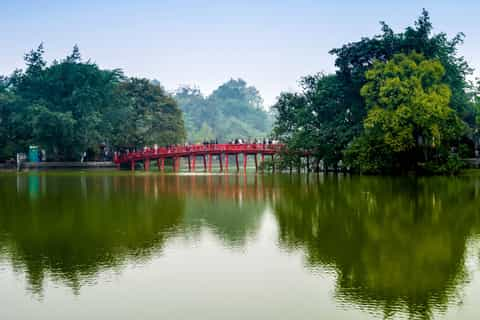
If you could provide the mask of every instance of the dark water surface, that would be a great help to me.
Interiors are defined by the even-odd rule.
[[[397,178],[333,176],[222,176],[147,175],[111,172],[91,173],[48,172],[50,173],[0,174],[0,319],[322,319],[419,318],[480,319],[480,177]]]

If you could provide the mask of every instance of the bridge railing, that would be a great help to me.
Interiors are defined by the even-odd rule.
[[[117,163],[142,160],[148,158],[150,158],[184,156],[200,154],[205,153],[205,154],[214,153],[233,153],[231,154],[250,152],[274,152],[272,153],[280,152],[284,146],[283,144],[208,144],[204,145],[199,145],[177,146],[154,148],[146,148],[142,151],[130,152],[119,154],[115,154],[114,161]]]

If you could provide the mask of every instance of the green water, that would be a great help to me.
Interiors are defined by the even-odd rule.
[[[480,319],[480,177],[394,178],[379,177],[259,175],[202,176],[118,173],[114,172],[87,173],[49,172],[50,173],[0,174],[0,319],[326,319],[415,318]]]

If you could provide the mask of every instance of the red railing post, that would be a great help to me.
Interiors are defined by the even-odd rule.
[[[150,169],[150,160],[148,157],[144,159],[144,171],[148,172]]]
[[[203,157],[204,167],[204,171],[212,171],[212,156],[219,156],[220,171],[229,171],[229,155],[235,155],[235,164],[239,172],[239,154],[243,154],[244,160],[244,171],[248,164],[248,154],[255,155],[255,165],[257,172],[259,168],[259,164],[258,153],[261,157],[261,163],[264,164],[265,160],[265,155],[271,155],[273,162],[275,154],[281,153],[285,146],[281,144],[244,144],[219,144],[180,146],[148,148],[147,147],[140,151],[121,153],[115,152],[113,155],[113,161],[118,168],[122,164],[130,165],[131,170],[135,170],[135,164],[139,161],[143,161],[145,170],[149,170],[152,157],[156,160],[160,171],[164,171],[164,158],[172,159],[174,172],[179,171],[181,158],[185,157],[188,158],[188,166],[190,171],[195,171],[195,164],[197,155]],[[310,164],[309,154],[306,151],[307,163],[307,171]],[[208,155],[208,165],[206,158]],[[222,158],[225,153],[225,159]],[[272,166],[273,171],[276,169]]]

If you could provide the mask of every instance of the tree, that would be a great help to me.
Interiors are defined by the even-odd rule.
[[[201,127],[197,134],[194,136],[196,136],[196,140],[201,141],[210,141],[215,139],[215,136],[213,131],[208,125],[206,122],[204,122]]]
[[[198,88],[185,86],[178,89],[175,94],[175,99],[183,112],[185,125],[189,140],[193,141],[198,140],[198,136],[196,133],[202,128],[203,124],[212,123],[216,118],[215,110],[214,109]]]
[[[16,126],[15,115],[15,111],[18,104],[18,100],[16,96],[7,90],[4,80],[0,79],[0,159],[4,159],[13,158],[13,156],[17,150],[17,145],[23,142],[18,140],[16,134],[21,128],[20,126]]]
[[[161,144],[159,145],[175,144],[183,142],[185,137],[183,120],[181,112],[175,100],[166,93],[164,89],[160,86],[152,84],[148,79],[131,78],[119,84],[118,93],[124,95],[127,110],[123,118],[117,119],[120,121],[115,124],[120,138],[116,140],[116,144],[127,147],[142,147],[146,145]]]
[[[54,160],[78,160],[85,151],[92,155],[99,151],[99,146],[105,144],[111,148],[115,148],[128,146],[133,147],[156,144],[178,143],[184,140],[184,133],[182,115],[176,103],[161,86],[156,85],[145,79],[126,79],[121,70],[103,70],[90,61],[82,62],[79,48],[75,45],[71,54],[61,60],[48,65],[43,57],[44,49],[42,44],[25,55],[26,71],[16,70],[8,79],[0,78],[0,159],[12,158],[15,152],[25,151],[31,143],[47,150],[48,158]]]
[[[424,10],[413,26],[407,27],[402,33],[396,33],[385,23],[381,21],[382,33],[369,38],[365,38],[330,51],[336,57],[335,64],[337,68],[335,76],[309,76],[302,78],[300,92],[295,94],[282,94],[274,107],[277,116],[274,131],[288,146],[291,154],[307,148],[318,158],[333,165],[347,157],[352,165],[361,166],[362,171],[377,172],[392,166],[392,161],[398,161],[400,153],[410,154],[410,147],[421,153],[414,155],[413,163],[425,162],[427,166],[432,164],[432,160],[438,161],[437,165],[443,166],[448,156],[447,145],[456,146],[452,140],[472,141],[472,130],[463,130],[467,124],[474,129],[477,125],[475,119],[478,115],[466,76],[472,72],[464,58],[458,55],[457,48],[463,42],[464,36],[461,32],[452,39],[448,39],[445,33],[433,34],[429,14]],[[388,91],[390,100],[382,102],[383,111],[377,108],[370,112],[374,105],[371,100],[377,99],[380,104],[380,93],[374,94],[374,89],[386,85],[368,77],[370,70],[381,63],[385,63],[398,58],[399,54],[408,55],[417,53],[422,55],[429,67],[436,70],[423,70],[433,79],[427,79],[427,75],[418,74],[423,80],[432,82],[422,84],[426,96],[436,98],[429,103],[447,105],[451,110],[447,116],[436,109],[437,105],[426,108],[424,118],[412,119],[421,115],[401,115],[407,117],[411,127],[421,131],[411,133],[399,115],[403,109],[397,103],[405,98],[402,86],[398,87],[396,82],[409,83],[403,79],[389,79]],[[388,107],[396,110],[399,123],[392,122]],[[406,158],[394,166],[411,165]],[[411,61],[403,63],[422,63],[410,56]],[[458,163],[450,160],[451,168],[456,168]],[[382,126],[377,124],[382,121],[386,122],[381,131]],[[430,110],[440,114],[428,114]],[[409,106],[411,112],[418,110]],[[385,143],[386,135],[390,143]],[[449,171],[445,166],[441,171]],[[421,152],[417,145],[422,144]],[[430,147],[436,145],[435,151]],[[363,132],[368,129],[368,134]],[[396,66],[402,68],[407,66]]]
[[[81,56],[80,51],[78,45],[74,45],[72,52],[69,56],[66,57],[65,62],[72,63],[77,63],[81,61]]]
[[[72,53],[60,62],[56,61],[48,67],[43,58],[44,48],[41,44],[38,49],[29,53],[25,57],[27,68],[25,72],[18,71],[11,77],[12,90],[22,101],[23,119],[31,125],[31,137],[28,137],[29,143],[38,144],[44,147],[53,159],[62,160],[77,160],[83,152],[89,149],[95,150],[100,143],[106,142],[108,130],[108,119],[104,118],[105,112],[113,107],[112,100],[113,89],[123,77],[120,70],[100,70],[97,65],[89,62],[81,63],[79,49],[75,46]]]
[[[439,60],[427,59],[421,54],[414,52],[408,55],[397,54],[387,62],[375,61],[371,69],[366,72],[367,83],[361,88],[361,94],[364,99],[368,112],[364,122],[364,133],[359,139],[355,140],[349,152],[353,164],[362,170],[377,172],[392,171],[396,167],[404,170],[415,169],[419,164],[434,160],[441,162],[447,160],[442,158],[441,152],[448,149],[452,142],[462,134],[465,127],[450,104],[452,94],[450,88],[444,81],[445,69]]]
[[[350,130],[351,124],[350,111],[342,102],[342,92],[339,88],[340,84],[337,75],[318,74],[305,77],[300,81],[301,87],[301,93],[282,93],[273,108],[276,112],[277,116],[274,128],[274,134],[287,144],[288,150],[309,150],[318,159],[322,159],[328,164],[335,165],[341,159],[343,150],[352,138],[352,134]],[[291,161],[298,161],[293,152]]]
[[[335,64],[338,69],[337,73],[345,93],[345,104],[350,105],[357,131],[361,131],[363,118],[367,114],[364,103],[359,91],[366,81],[365,74],[372,66],[375,61],[389,61],[395,54],[402,53],[408,54],[414,51],[423,54],[426,59],[438,59],[445,69],[444,80],[452,92],[451,102],[452,108],[456,110],[461,118],[470,125],[474,125],[475,112],[467,93],[468,84],[465,77],[472,72],[464,58],[458,55],[458,46],[462,44],[465,36],[463,33],[459,33],[450,40],[445,33],[432,34],[433,26],[427,11],[423,10],[419,18],[415,21],[414,26],[408,26],[403,33],[395,33],[385,22],[381,22],[382,33],[369,38],[365,37],[361,41],[346,44],[339,48],[334,49],[329,52],[336,56]]]
[[[198,142],[205,138],[197,134],[205,123],[213,132],[213,136],[221,141],[227,141],[239,138],[243,139],[265,137],[270,130],[271,124],[269,116],[263,107],[263,101],[257,89],[252,86],[248,86],[244,80],[240,79],[231,79],[214,90],[211,95],[205,97],[198,88],[184,87],[179,88],[175,94],[175,98],[178,102],[183,112],[188,134],[188,139],[194,142]]]

